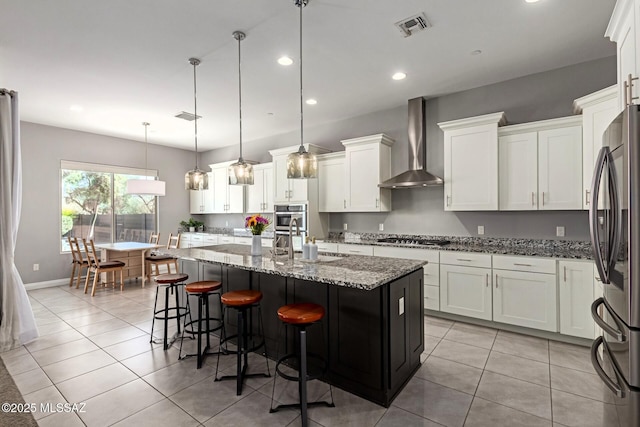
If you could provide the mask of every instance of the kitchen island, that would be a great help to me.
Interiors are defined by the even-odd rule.
[[[336,386],[376,403],[388,407],[420,365],[420,356],[424,348],[423,295],[423,261],[350,255],[322,256],[318,262],[306,262],[298,258],[291,260],[286,256],[272,256],[267,248],[261,256],[250,256],[250,247],[242,245],[218,245],[216,246],[161,251],[181,258],[181,270],[189,275],[189,281],[204,280],[221,280],[225,291],[252,288],[263,292],[261,304],[264,322],[264,333],[269,357],[276,358],[276,351],[281,355],[295,348],[295,335],[292,330],[282,333],[276,310],[283,305],[298,302],[312,302],[324,306],[327,314],[321,323],[308,329],[308,352],[322,355],[328,363],[327,380]],[[235,325],[233,319],[227,318],[227,326],[233,334]],[[251,328],[258,332],[258,323],[255,319]]]

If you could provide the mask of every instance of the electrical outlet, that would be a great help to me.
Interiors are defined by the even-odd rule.
[[[343,230],[347,230],[348,229],[348,225],[349,224],[345,223],[343,225]]]
[[[484,235],[485,231],[484,226],[480,225],[477,227],[477,231],[478,235]]]
[[[379,225],[379,231],[384,231],[384,225],[385,224],[381,223]]]
[[[565,227],[563,226],[557,226],[556,229],[556,236],[560,237],[564,237],[565,235]]]
[[[225,221],[225,227],[228,227],[229,223],[228,221]]]
[[[39,264],[33,264],[33,271],[39,271]]]

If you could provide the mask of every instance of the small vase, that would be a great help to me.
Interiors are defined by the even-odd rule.
[[[262,255],[261,235],[252,235],[251,250],[251,255],[253,256],[257,256]]]

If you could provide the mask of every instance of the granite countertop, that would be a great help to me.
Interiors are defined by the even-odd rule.
[[[557,240],[494,238],[462,237],[440,236],[372,234],[333,233],[323,242],[345,244],[413,248],[446,251],[474,252],[479,253],[545,257],[554,258],[592,260],[593,256],[590,242],[577,241]],[[387,237],[409,239],[414,238],[444,240],[448,240],[452,243],[442,246],[430,246],[411,244],[382,243],[377,241],[378,238],[389,238]]]
[[[302,255],[296,252],[296,259],[290,261],[286,255],[272,256],[269,248],[263,248],[263,256],[250,256],[251,247],[246,245],[229,244],[204,247],[176,249],[161,249],[157,251],[163,254],[169,254],[180,258],[224,265],[241,269],[317,282],[366,290],[371,290],[421,268],[427,261],[351,255],[320,256],[321,262],[306,262],[298,258]]]

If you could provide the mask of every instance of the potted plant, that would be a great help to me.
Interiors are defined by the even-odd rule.
[[[185,231],[187,230],[190,232],[195,232],[198,228],[201,232],[204,225],[204,223],[196,220],[190,217],[188,221],[182,221],[181,220],[180,225]]]

